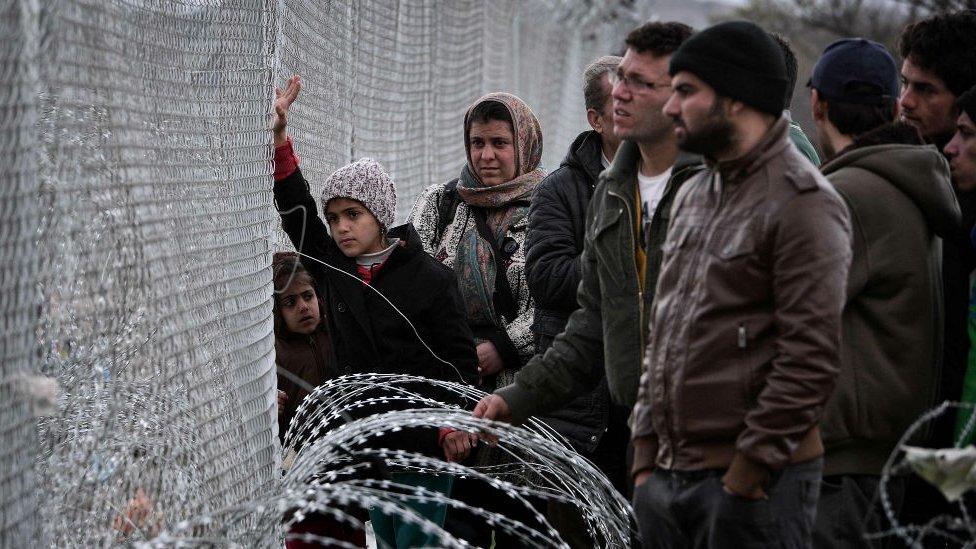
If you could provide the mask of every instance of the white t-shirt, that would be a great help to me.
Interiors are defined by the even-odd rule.
[[[642,175],[638,170],[637,176],[638,180],[642,214],[642,226],[645,234],[649,233],[651,220],[657,207],[663,196],[668,181],[672,172],[672,168],[670,168],[656,176],[651,177]]]

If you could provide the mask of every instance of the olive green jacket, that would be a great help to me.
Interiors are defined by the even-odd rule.
[[[701,158],[683,154],[679,155],[664,193],[652,219],[647,252],[644,292],[640,288],[635,258],[637,201],[637,172],[641,153],[635,143],[624,141],[620,146],[611,165],[601,175],[587,211],[585,242],[581,260],[581,280],[577,295],[579,307],[570,317],[565,330],[544,354],[533,357],[515,377],[515,382],[496,391],[508,404],[517,423],[531,416],[550,412],[565,405],[575,397],[591,391],[605,372],[614,403],[630,410],[636,400],[647,329],[647,320],[661,259],[661,249],[668,226],[672,201],[680,186],[701,168]]]

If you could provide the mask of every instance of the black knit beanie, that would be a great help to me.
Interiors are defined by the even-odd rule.
[[[788,86],[785,61],[781,50],[774,40],[760,27],[748,21],[734,21],[715,25],[695,34],[683,43],[673,55],[670,62],[669,72],[672,76],[681,71],[691,72],[716,90],[718,94],[744,103],[766,113],[780,115],[786,106],[784,100]]]
[[[956,103],[959,109],[967,114],[974,123],[976,123],[976,86],[972,87],[957,98]]]

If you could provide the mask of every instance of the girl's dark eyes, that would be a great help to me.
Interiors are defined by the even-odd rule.
[[[296,302],[295,298],[294,297],[290,297],[283,300],[283,305],[286,307],[293,307]]]

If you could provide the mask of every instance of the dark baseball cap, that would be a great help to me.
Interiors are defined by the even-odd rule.
[[[817,90],[819,94],[828,100],[857,104],[878,105],[897,98],[899,91],[899,73],[893,58],[884,46],[876,42],[861,38],[851,38],[835,41],[826,48],[814,68],[812,76],[807,85]]]

